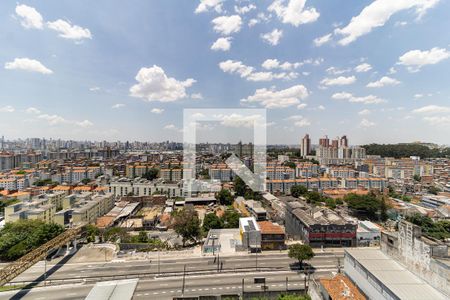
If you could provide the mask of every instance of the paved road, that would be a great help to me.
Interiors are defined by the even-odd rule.
[[[224,272],[237,271],[241,269],[250,270],[290,270],[290,265],[295,263],[293,259],[288,258],[286,254],[273,254],[269,255],[259,254],[250,254],[245,256],[223,257],[219,259],[210,257],[161,259],[158,267],[158,260],[113,262],[89,263],[69,263],[53,265],[47,263],[47,274],[46,278],[52,280],[73,278],[77,279],[93,277],[99,280],[110,280],[106,277],[115,276],[135,275],[137,274],[149,276],[158,274],[158,272],[168,275],[178,273],[182,273],[185,265],[188,273],[202,272],[207,271],[212,272],[216,272],[218,267]],[[336,268],[339,258],[342,265],[342,255],[331,253],[321,253],[316,255],[310,262],[313,267],[319,269],[323,269]],[[12,281],[14,282],[40,280],[44,279],[45,262],[41,261],[33,266]]]
[[[253,283],[253,277],[266,277],[266,282],[267,290],[286,291],[286,278],[288,278],[287,288],[291,290],[296,289],[302,289],[304,286],[304,275],[289,271],[282,272],[258,272],[247,274],[228,274],[192,276],[187,276],[185,281],[184,296],[234,294],[238,294],[242,292],[242,279],[244,279],[244,291],[262,291],[261,285]],[[6,292],[0,293],[0,300],[7,299],[13,299],[54,300],[63,299],[74,300],[83,299],[87,296],[93,285],[80,284],[79,285],[43,287],[35,288],[26,292]],[[180,296],[183,294],[182,281],[180,277],[172,277],[168,278],[141,279],[136,288],[133,299],[171,299],[175,296]]]

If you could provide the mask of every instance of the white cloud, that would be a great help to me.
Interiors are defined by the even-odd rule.
[[[284,72],[280,73],[266,72],[253,72],[246,77],[247,80],[252,81],[258,82],[259,81],[271,81],[275,79],[279,79],[290,80],[294,79],[298,77],[298,73],[294,72],[287,72],[289,73]]]
[[[76,122],[75,121],[75,125],[85,128],[93,126],[94,124],[88,120],[82,120],[84,121]]]
[[[424,106],[420,108],[416,109],[415,109],[412,111],[413,113],[428,114],[450,113],[450,107],[448,106],[429,105],[428,106]]]
[[[350,72],[352,70],[350,69],[339,69],[335,67],[330,67],[326,69],[327,74],[338,75]]]
[[[442,48],[435,47],[431,49],[423,51],[419,50],[412,50],[407,52],[400,57],[398,64],[403,65],[407,67],[408,71],[412,72],[416,72],[420,70],[423,66],[436,64],[450,57],[450,51]]]
[[[259,104],[267,108],[283,108],[299,104],[301,100],[307,98],[309,94],[308,90],[302,85],[296,85],[289,88],[283,90],[277,91],[273,89],[270,90],[265,88],[257,89],[253,95],[241,100],[241,104]]]
[[[367,115],[371,114],[371,111],[368,109],[364,109],[360,111],[357,113],[360,115]]]
[[[361,126],[359,127],[367,128],[372,127],[376,125],[377,124],[366,119],[362,119],[359,125]]]
[[[44,66],[42,63],[36,60],[27,58],[15,58],[13,62],[9,62],[5,63],[5,69],[14,70],[22,70],[32,72],[37,72],[43,74],[51,74],[54,72],[53,71]]]
[[[9,105],[1,107],[0,108],[0,112],[5,113],[3,112],[10,113],[15,111],[15,108]]]
[[[436,126],[441,126],[441,125],[445,126],[449,126],[450,124],[450,117],[448,116],[427,116],[422,119],[431,125]]]
[[[415,99],[419,99],[424,97],[424,94],[415,94],[414,97]]]
[[[280,40],[283,35],[283,31],[278,29],[274,29],[273,31],[263,34],[260,35],[261,39],[265,42],[269,44],[274,46],[278,45],[278,44]]]
[[[370,71],[372,68],[373,67],[369,64],[367,63],[363,63],[359,65],[354,68],[355,71],[359,73],[366,72]]]
[[[276,0],[268,7],[268,11],[274,12],[283,23],[287,23],[291,24],[296,27],[300,25],[309,23],[314,22],[318,19],[320,15],[315,8],[311,7],[305,7],[306,3],[306,0],[289,0],[288,4],[285,6],[286,0]]]
[[[335,33],[344,37],[338,43],[342,45],[347,45],[355,41],[360,37],[369,33],[375,28],[384,26],[387,21],[391,18],[391,16],[401,11],[408,10],[414,8],[419,17],[423,15],[429,9],[436,5],[440,1],[438,0],[375,0],[363,9],[358,16],[353,17],[348,25],[342,28],[335,29]]]
[[[248,23],[248,27],[252,27],[259,23],[260,21],[260,20],[253,18],[251,19],[250,19]]]
[[[182,132],[183,130],[179,128],[178,128],[173,124],[167,124],[169,125],[165,125],[163,128],[163,129],[168,130],[170,130],[178,132]]]
[[[165,74],[164,70],[158,66],[154,65],[149,68],[142,67],[134,78],[139,82],[130,88],[130,96],[144,99],[150,101],[172,102],[187,97],[186,88],[192,86],[192,84],[196,82],[194,79],[190,78],[184,81],[179,81],[175,78],[169,77]]]
[[[287,62],[280,63],[277,59],[268,59],[264,61],[261,66],[265,69],[269,70],[276,69],[281,69],[285,71],[296,69],[303,65],[303,63],[297,62],[293,63]]]
[[[332,35],[331,33],[317,38],[313,40],[315,46],[318,47],[319,47],[327,43],[331,40]]]
[[[320,105],[316,108],[319,110],[325,110],[326,109],[325,106],[321,105]]]
[[[241,14],[245,14],[255,9],[256,9],[256,5],[252,4],[250,4],[246,6],[242,6],[240,7],[238,6],[234,6],[234,9],[236,13]]]
[[[26,109],[25,112],[29,114],[39,114],[41,113],[39,109],[32,107],[30,107]]]
[[[329,86],[342,85],[348,85],[352,84],[356,81],[356,77],[354,76],[344,77],[346,76],[340,76],[336,78],[326,78],[321,81],[321,85]]]
[[[264,121],[264,120],[263,116],[259,114],[249,115],[243,115],[235,113],[231,113],[233,114],[224,114],[214,115],[214,118],[221,120],[220,124],[227,127],[235,127],[233,128],[244,127],[251,128],[255,126],[257,126],[268,125],[262,121]]]
[[[153,108],[151,111],[152,113],[157,114],[162,114],[164,111],[164,109],[157,108]]]
[[[90,87],[89,90],[90,91],[94,92],[102,90],[100,89],[102,88],[95,86],[94,87]]]
[[[305,103],[299,103],[301,104],[297,105],[297,109],[301,110],[307,107],[307,104]]]
[[[294,125],[297,127],[306,127],[312,124],[311,123],[307,118],[306,118],[301,115],[294,115],[284,119],[290,121],[294,121]]]
[[[110,108],[115,109],[121,108],[126,106],[125,105],[125,104],[117,103],[119,104],[115,104]]]
[[[377,81],[371,82],[367,84],[367,87],[372,88],[377,88],[387,86],[394,86],[400,84],[401,82],[393,78],[385,76],[382,77],[382,78]]]
[[[222,4],[223,0],[200,0],[200,4],[197,7],[195,11],[195,13],[200,13],[209,11],[210,9],[214,9],[217,13],[221,13],[222,11]]]
[[[351,94],[352,93],[343,92],[339,92],[341,93],[336,93],[332,95],[332,99],[337,100],[346,100],[349,102],[354,103],[373,104],[377,104],[386,102],[386,100],[385,100],[373,95],[369,95],[364,97],[357,97]]]
[[[230,37],[220,37],[215,41],[211,47],[211,50],[217,51],[221,50],[222,51],[227,51],[229,50],[231,46],[231,42],[232,38]]]
[[[191,99],[198,100],[202,100],[203,98],[202,94],[200,93],[194,93],[190,95]]]
[[[70,22],[59,19],[58,20],[51,22],[47,22],[47,27],[58,32],[60,37],[67,39],[73,40],[80,41],[84,39],[92,39],[92,36],[90,30],[86,28],[83,28],[77,25],[74,25],[70,24]]]
[[[227,60],[227,61],[220,62],[219,65],[220,69],[224,72],[232,74],[238,74],[242,77],[245,77],[249,75],[254,71],[253,67],[247,66],[245,65],[240,61]]]
[[[238,15],[233,15],[231,16],[221,16],[216,18],[212,20],[214,30],[219,33],[223,35],[230,35],[231,33],[235,33],[240,31],[242,24],[242,20],[240,16]]]
[[[22,4],[21,5],[17,5],[15,9],[16,14],[20,17],[20,22],[23,27],[27,29],[43,29],[44,24],[43,23],[43,19],[41,15],[35,8]]]

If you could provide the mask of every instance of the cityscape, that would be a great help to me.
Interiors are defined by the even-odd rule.
[[[263,0],[128,1],[74,1],[43,2],[31,0],[24,2],[4,1],[0,5],[4,52],[0,55],[0,132],[0,299],[121,299],[232,299],[277,300],[450,299],[450,90],[448,85],[450,65],[450,4],[440,0],[373,0],[369,1]]]

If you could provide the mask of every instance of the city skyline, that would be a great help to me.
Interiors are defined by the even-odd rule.
[[[2,2],[0,20],[3,30],[0,40],[5,47],[0,55],[0,125],[6,138],[46,137],[77,140],[182,141],[182,116],[184,108],[267,108],[267,135],[269,144],[297,144],[306,131],[315,139],[327,134],[331,137],[347,134],[353,144],[410,142],[417,141],[450,144],[447,132],[450,127],[448,74],[450,41],[445,31],[450,22],[445,13],[450,7],[449,3],[436,0],[401,1],[396,5],[384,0],[349,3],[345,1],[324,2],[314,1],[164,1],[148,3],[135,1],[128,5],[107,5],[105,1],[71,3],[65,0],[51,5],[36,1]],[[219,132],[223,142],[240,131],[224,122],[211,129],[206,126],[202,133],[206,139],[214,139]]]

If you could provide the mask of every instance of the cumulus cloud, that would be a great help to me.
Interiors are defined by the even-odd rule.
[[[254,68],[250,66],[248,66],[244,64],[240,61],[227,60],[227,61],[220,62],[219,65],[220,69],[224,72],[232,74],[238,74],[242,77],[245,77],[249,75],[253,72]]]
[[[400,84],[401,82],[393,78],[385,76],[382,77],[382,78],[377,81],[371,82],[367,84],[367,87],[372,88],[377,88],[387,86],[394,86]]]
[[[91,87],[90,86],[89,91],[96,92],[101,90],[101,88],[96,86],[92,86],[94,87]]]
[[[15,108],[10,105],[5,105],[7,106],[0,107],[0,112],[3,113],[10,113],[15,111]]]
[[[350,72],[352,70],[350,69],[341,69],[334,67],[330,67],[326,69],[327,74],[338,75]]]
[[[294,121],[294,125],[297,127],[306,127],[310,125],[311,125],[311,123],[308,119],[301,115],[294,115],[284,119],[290,121]]]
[[[373,122],[366,119],[362,119],[359,125],[361,126],[359,127],[367,128],[372,127],[376,125],[377,124]]]
[[[415,109],[412,111],[413,113],[428,114],[450,113],[450,107],[448,106],[429,105],[416,109]]]
[[[21,25],[25,28],[28,29],[43,29],[44,25],[42,16],[41,15],[35,8],[22,4],[16,6],[15,11],[20,20]]]
[[[352,103],[374,104],[377,104],[386,102],[386,100],[385,100],[373,95],[370,95],[362,97],[357,97],[351,94],[352,93],[343,92],[339,92],[341,93],[336,93],[332,95],[332,99],[337,100],[345,100]]]
[[[450,125],[450,117],[448,116],[427,116],[422,119],[431,125],[436,126],[438,126],[442,125],[446,126]]]
[[[234,9],[236,13],[241,14],[245,14],[255,9],[256,9],[256,5],[252,4],[248,4],[250,5],[242,6],[234,6]]]
[[[220,37],[215,41],[211,47],[211,50],[218,51],[227,51],[229,50],[231,46],[231,42],[232,38],[230,37]]]
[[[58,32],[58,35],[63,38],[73,40],[80,41],[84,39],[92,39],[92,36],[90,30],[86,28],[83,28],[77,25],[72,25],[70,22],[59,19],[58,20],[51,22],[47,22],[47,24],[48,28]]]
[[[416,72],[420,70],[423,66],[428,65],[433,65],[438,63],[450,57],[450,51],[442,48],[435,47],[431,49],[423,51],[419,50],[412,50],[407,52],[399,57],[398,65],[403,65],[407,67],[408,71],[412,72]]]
[[[354,68],[355,71],[359,73],[366,72],[370,71],[372,68],[373,67],[369,64],[367,63],[363,63],[359,65]]]
[[[195,11],[195,13],[199,13],[206,12],[212,9],[216,11],[217,13],[221,13],[222,11],[222,4],[223,0],[200,0],[200,4],[197,7]]]
[[[117,109],[120,108],[125,107],[125,104],[119,103],[118,104],[114,104],[111,108],[113,109]]]
[[[331,40],[332,35],[331,33],[317,38],[313,40],[315,46],[318,47],[319,47],[327,43]]]
[[[144,67],[140,69],[135,78],[138,83],[134,85],[130,88],[130,96],[144,99],[150,102],[151,101],[172,102],[187,97],[186,88],[190,87],[196,82],[194,79],[190,78],[184,81],[179,81],[176,79],[166,75],[164,70],[158,66],[154,65],[148,69]]]
[[[22,70],[31,72],[35,72],[43,74],[51,74],[54,72],[53,71],[44,66],[42,63],[36,60],[27,58],[15,58],[14,61],[5,63],[5,69],[12,70]]]
[[[280,40],[283,35],[283,31],[278,29],[274,29],[273,31],[263,34],[260,35],[261,39],[265,42],[273,46],[279,45],[278,44]]]
[[[301,110],[307,107],[307,104],[305,103],[299,103],[301,104],[297,105],[297,109]]]
[[[353,17],[348,25],[342,28],[335,29],[335,34],[343,36],[341,40],[339,40],[339,44],[343,45],[347,45],[355,41],[360,37],[369,33],[375,28],[384,26],[387,21],[396,13],[414,8],[417,15],[420,17],[429,9],[435,6],[440,0],[398,0],[394,1],[390,0],[375,0],[363,9],[358,16]]]
[[[265,69],[269,70],[276,69],[280,69],[285,71],[289,71],[295,69],[296,69],[303,65],[303,63],[299,62],[292,63],[290,62],[285,62],[281,63],[278,59],[268,59],[264,61],[261,66]]]
[[[266,108],[283,108],[299,104],[301,100],[308,98],[309,93],[306,87],[302,85],[296,85],[289,88],[282,90],[277,91],[273,89],[268,89],[264,88],[256,90],[254,94],[244,99],[241,99],[241,104],[257,104],[261,105]]]
[[[194,93],[190,95],[191,99],[198,100],[202,100],[203,98],[202,94],[200,93]]]
[[[162,114],[164,111],[164,109],[158,108],[153,108],[151,111],[152,113],[157,114]]]
[[[217,32],[223,35],[230,35],[231,33],[235,33],[240,31],[242,24],[242,20],[240,16],[238,15],[233,15],[231,16],[220,16],[212,20],[213,26],[214,24],[213,29]]]
[[[302,24],[305,24],[315,22],[319,18],[320,14],[314,7],[306,7],[306,0],[289,0],[287,4],[285,0],[276,0],[268,7],[268,11],[274,12],[283,23],[287,23],[297,27]]]
[[[93,123],[88,120],[78,121],[68,120],[64,118],[61,116],[55,114],[51,115],[47,114],[39,114],[37,118],[48,122],[48,124],[52,126],[65,124],[78,126],[84,128],[90,127],[94,125]]]
[[[326,86],[335,86],[348,85],[352,84],[356,81],[356,77],[354,76],[344,77],[346,76],[340,76],[336,78],[326,78],[321,81],[321,85]]]
[[[38,109],[33,107],[30,107],[25,110],[25,112],[29,114],[39,114],[42,112]]]
[[[264,123],[265,118],[261,115],[259,114],[247,115],[243,115],[236,113],[233,113],[229,114],[222,114],[214,115],[214,118],[220,120],[220,124],[227,127],[235,127],[233,128],[244,127],[251,128],[255,126],[267,125],[268,124]]]
[[[270,81],[276,79],[280,79],[289,80],[297,78],[298,73],[294,72],[283,72],[277,73],[265,71],[263,72],[256,72],[254,68],[250,66],[245,65],[240,61],[227,60],[220,63],[219,64],[220,69],[224,72],[231,74],[237,74],[249,81]],[[269,67],[272,68],[283,68],[288,69],[294,67],[290,63],[274,66],[275,65],[272,60]],[[268,67],[267,62],[264,66]]]
[[[371,114],[371,111],[369,109],[365,109],[360,111],[357,113],[360,115],[367,115]]]

